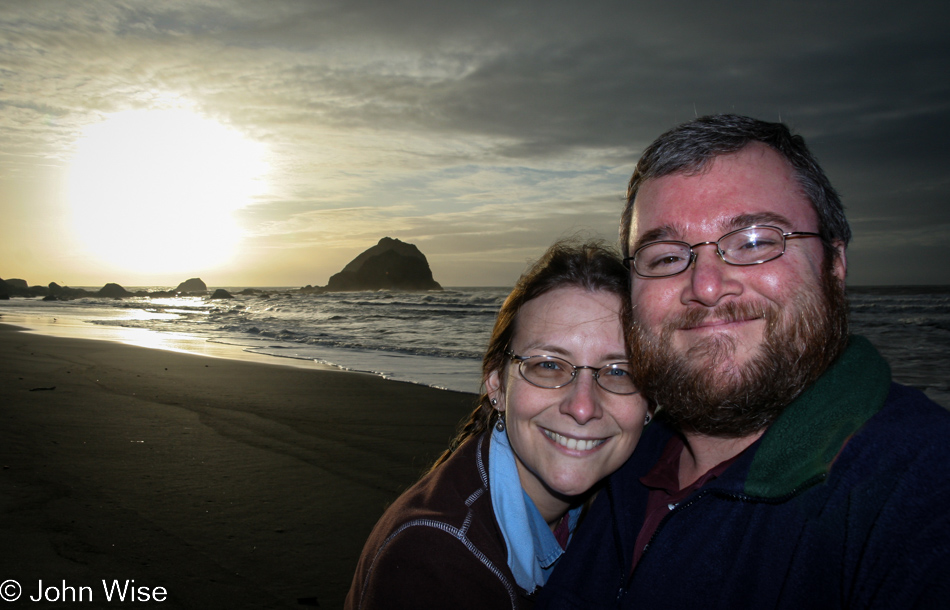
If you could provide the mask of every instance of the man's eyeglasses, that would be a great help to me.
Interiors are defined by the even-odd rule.
[[[599,368],[590,366],[576,366],[564,359],[545,355],[538,355],[525,357],[516,355],[509,350],[505,352],[512,360],[519,362],[519,372],[525,381],[540,388],[553,389],[565,387],[574,381],[578,370],[590,369],[597,384],[603,389],[611,393],[622,395],[634,394],[638,392],[632,381],[629,364],[625,362],[612,363]]]
[[[648,243],[640,247],[629,257],[624,258],[623,263],[638,275],[647,278],[657,278],[673,276],[683,272],[694,262],[697,256],[695,249],[701,246],[714,245],[720,258],[727,264],[739,266],[755,265],[771,261],[785,254],[786,239],[801,237],[820,237],[819,233],[805,232],[784,232],[778,227],[767,225],[751,225],[725,234],[716,241],[707,241],[691,245],[681,241],[658,241]]]

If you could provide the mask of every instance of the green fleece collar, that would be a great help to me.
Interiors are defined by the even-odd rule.
[[[847,349],[817,381],[792,402],[766,432],[751,464],[744,491],[752,496],[778,497],[790,494],[812,479],[829,471],[832,463],[846,442],[867,420],[881,409],[889,392],[891,377],[889,365],[866,338],[851,335]]]

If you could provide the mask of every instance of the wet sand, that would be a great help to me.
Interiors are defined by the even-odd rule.
[[[158,586],[167,591],[167,601],[135,607],[190,608],[341,608],[363,541],[387,504],[413,482],[446,446],[459,422],[472,407],[475,396],[386,380],[358,373],[306,369],[186,354],[104,341],[36,335],[0,324],[0,583],[12,579],[22,586],[22,598],[8,607],[61,607],[73,590],[93,596],[87,607],[124,606],[106,602],[102,581],[132,581],[151,595]],[[59,602],[31,602],[40,581],[61,596]]]

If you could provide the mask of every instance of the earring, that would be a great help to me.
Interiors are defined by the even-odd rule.
[[[497,399],[493,398],[490,399],[490,403],[492,406],[496,406],[498,403]]]
[[[647,413],[645,417],[645,420],[644,425],[648,425],[652,420],[652,415],[649,413]]]
[[[505,424],[504,420],[500,415],[499,417],[496,421],[494,426],[497,431],[502,432],[505,430]]]

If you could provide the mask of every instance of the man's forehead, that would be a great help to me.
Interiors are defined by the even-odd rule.
[[[754,224],[774,225],[786,230],[813,230],[817,224],[817,214],[795,176],[794,171],[784,158],[767,147],[756,147],[714,159],[699,173],[673,174],[645,181],[638,192],[632,209],[630,239],[631,245],[662,239],[689,240],[701,233],[703,239],[715,239],[726,232]]]

